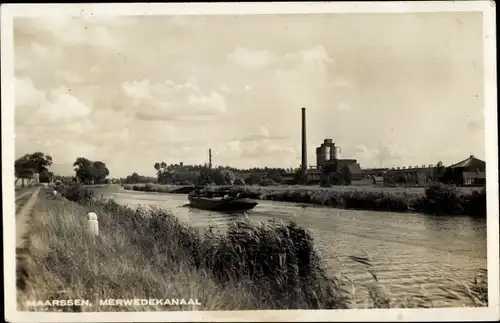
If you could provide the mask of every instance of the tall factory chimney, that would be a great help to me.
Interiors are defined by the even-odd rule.
[[[304,170],[308,169],[307,168],[307,147],[306,128],[306,110],[304,106],[302,109],[302,136],[301,134],[302,140],[302,149],[301,164],[301,168]]]
[[[209,167],[211,170],[212,166],[212,153],[210,148],[209,150]]]

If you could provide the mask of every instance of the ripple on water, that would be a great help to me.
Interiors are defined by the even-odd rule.
[[[477,220],[466,217],[440,217],[418,214],[359,211],[317,207],[304,207],[296,204],[267,201],[259,201],[259,205],[248,213],[250,219],[256,222],[274,219],[286,221],[292,220],[311,231],[314,237],[317,249],[326,263],[326,267],[331,275],[342,273],[358,284],[356,290],[356,299],[362,303],[363,297],[367,298],[368,288],[375,280],[368,271],[372,271],[393,300],[400,301],[409,296],[426,295],[434,302],[434,306],[469,306],[473,304],[467,299],[454,300],[444,294],[442,288],[452,287],[451,279],[470,282],[476,269],[486,268],[486,224],[484,220]],[[200,229],[215,226],[224,229],[228,223],[242,217],[241,215],[229,215],[183,207],[187,202],[187,195],[175,194],[153,194],[138,192],[125,192],[111,196],[119,203],[132,206],[153,204],[171,210],[182,220]],[[364,265],[354,261],[348,256],[363,255],[371,259],[371,265]]]

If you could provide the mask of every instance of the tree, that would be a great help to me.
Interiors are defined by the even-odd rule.
[[[198,178],[198,184],[203,185],[211,184],[220,185],[226,185],[231,184],[232,179],[234,182],[234,174],[229,174],[226,170],[220,169],[212,169],[208,167],[201,168],[200,174]]]
[[[167,164],[163,161],[161,162],[155,162],[154,167],[157,172],[157,179],[159,183],[167,183],[171,180],[172,176],[170,175],[173,175],[169,173],[169,167],[167,167]]]
[[[324,173],[328,175],[330,174],[338,171],[338,163],[336,161],[333,163],[331,163],[323,166],[322,171]]]
[[[328,175],[328,182],[332,185],[344,185],[345,183],[344,179],[341,172],[333,172],[329,174]]]
[[[267,178],[271,179],[273,182],[277,183],[281,183],[282,181],[282,176],[280,172],[276,170],[270,170],[272,171],[268,171]]]
[[[93,162],[93,164],[95,171],[95,176],[94,180],[98,183],[100,183],[104,182],[105,178],[109,175],[109,171],[104,162],[98,161]]]
[[[441,161],[440,161],[435,165],[434,170],[434,180],[438,182],[442,181],[443,178],[445,174],[446,169]]]
[[[294,177],[295,182],[298,184],[305,184],[307,181],[307,175],[306,170],[302,168],[298,168],[295,172]]]
[[[98,161],[94,162],[86,158],[82,157],[78,157],[73,164],[74,167],[78,167],[75,170],[76,176],[80,182],[87,183],[89,182],[100,183],[109,175],[109,170],[104,162]]]
[[[54,174],[53,173],[48,171],[49,170],[44,169],[39,175],[39,181],[42,183],[50,183],[52,180],[54,176]]]
[[[227,169],[221,169],[223,170],[219,170],[223,178],[224,183],[229,184],[230,184],[234,183],[235,179],[236,179],[235,174],[231,171]]]
[[[134,183],[139,183],[141,178],[141,177],[138,173],[134,172],[130,177],[131,182]]]
[[[352,178],[352,174],[348,165],[344,165],[341,170],[341,174],[343,181],[345,185],[351,185]]]
[[[247,184],[251,185],[255,185],[259,183],[262,179],[261,176],[255,173],[252,173],[244,179]]]
[[[35,173],[40,174],[45,171],[48,171],[48,167],[52,166],[52,157],[41,152],[36,152],[32,154],[26,154],[15,161],[15,176],[22,179],[22,184],[24,188],[24,179],[31,179]]]

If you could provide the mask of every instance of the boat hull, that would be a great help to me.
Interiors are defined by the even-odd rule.
[[[199,197],[189,197],[190,204],[194,207],[199,209],[217,211],[244,211],[249,210],[255,207],[258,203],[255,201],[250,199],[244,198],[229,200],[218,199],[214,199]]]

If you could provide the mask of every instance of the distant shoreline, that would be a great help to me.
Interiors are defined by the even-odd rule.
[[[386,187],[364,186],[333,186],[328,188],[315,186],[270,186],[228,185],[226,186],[208,186],[204,189],[212,191],[228,190],[256,200],[270,200],[278,202],[287,202],[327,206],[336,208],[393,212],[415,212],[428,214],[455,215],[466,215],[479,218],[486,218],[486,193],[483,187],[456,187],[448,185],[430,186],[434,189],[426,191],[426,187]],[[177,194],[182,193],[186,194],[195,189],[193,186],[150,184],[125,184],[122,189],[135,191]]]

